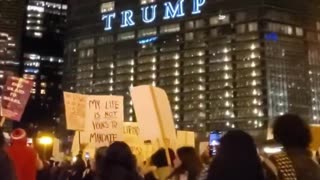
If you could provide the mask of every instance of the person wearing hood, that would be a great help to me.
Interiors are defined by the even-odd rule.
[[[36,180],[37,169],[39,168],[38,157],[36,151],[32,148],[27,146],[27,136],[25,130],[21,129],[15,129],[11,134],[11,146],[7,149],[9,156],[13,162],[13,163],[16,173],[17,180]]]

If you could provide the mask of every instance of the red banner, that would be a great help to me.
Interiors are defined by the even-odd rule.
[[[22,115],[24,111],[26,105],[30,96],[31,90],[33,86],[33,81],[30,81],[22,78],[11,76],[12,77],[8,77],[6,84],[4,87],[2,96],[2,100],[1,104],[2,108],[1,114],[2,116],[12,120],[20,121]]]

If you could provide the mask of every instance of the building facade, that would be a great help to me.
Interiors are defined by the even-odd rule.
[[[132,86],[148,84],[161,87],[168,93],[177,129],[184,129],[202,132],[240,128],[248,131],[257,136],[264,136],[269,120],[287,112],[299,113],[305,118],[316,122],[320,116],[319,98],[320,28],[320,19],[315,14],[317,6],[300,2],[245,0],[238,1],[224,0],[184,0],[164,1],[160,0],[100,1],[70,0],[71,5],[65,51],[66,65],[64,90],[88,94],[108,94],[123,95],[125,99],[125,117],[127,121],[135,121],[129,93]]]
[[[23,121],[28,122],[33,122],[42,125],[56,125],[59,121],[59,117],[61,112],[62,90],[63,60],[64,34],[66,26],[67,6],[66,0],[48,0],[44,1],[36,0],[29,0],[27,3],[26,10],[25,29],[23,38],[22,77],[35,81],[30,100],[23,117]],[[34,112],[38,112],[38,116],[34,116]]]
[[[21,36],[23,28],[23,21],[25,1],[23,0],[12,0],[10,1],[0,1],[0,94],[6,80],[5,76],[6,77],[13,74],[17,75],[19,71],[20,59],[19,61],[20,51],[20,46]]]

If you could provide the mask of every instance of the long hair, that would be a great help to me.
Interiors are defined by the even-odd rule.
[[[217,155],[214,160],[211,164],[209,169],[208,176],[207,180],[232,180],[236,179],[247,180],[264,180],[263,170],[259,156],[256,149],[256,146],[252,137],[246,133],[239,130],[234,130],[236,131],[231,131],[221,138],[221,143],[218,149]]]
[[[169,177],[177,176],[186,172],[188,173],[188,180],[196,180],[199,175],[201,172],[202,168],[202,164],[199,157],[198,156],[195,149],[192,147],[182,147],[177,150],[177,154],[181,162],[181,165],[175,169],[171,175]]]
[[[136,160],[129,147],[126,143],[122,142],[113,142],[107,150],[106,156],[104,160],[104,170],[101,175],[99,179],[108,180],[126,180],[128,179],[133,180],[137,180],[141,178],[138,174],[137,169]]]
[[[151,156],[151,165],[153,165],[157,167],[158,168],[165,167],[169,165],[169,163],[167,161],[166,152],[164,148],[162,148],[158,150]],[[175,158],[175,152],[171,149],[169,148],[168,150],[169,156],[171,163],[171,165],[173,165]]]
[[[105,146],[103,147],[101,147],[96,150],[95,159],[95,172],[97,176],[100,176],[104,170],[104,164],[103,164],[105,160],[107,151],[108,148]]]

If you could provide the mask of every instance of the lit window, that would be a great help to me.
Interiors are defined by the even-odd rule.
[[[257,84],[256,80],[253,80],[251,84],[253,85],[251,86],[256,86]]]
[[[160,27],[160,33],[168,33],[179,32],[180,30],[180,24],[169,24],[171,25],[167,25]]]
[[[215,16],[211,17],[209,21],[210,25],[217,25],[228,24],[230,21],[230,16],[228,15],[217,15],[219,16]]]
[[[303,36],[304,32],[303,34],[303,29],[299,27],[296,27],[296,35],[299,36]]]
[[[104,13],[109,12],[114,10],[115,3],[113,2],[108,2],[101,4],[101,13]]]
[[[45,89],[41,89],[40,93],[44,95],[45,93],[46,95],[46,90]]]
[[[117,41],[121,41],[133,39],[135,38],[135,33],[133,32],[127,32],[119,34],[117,39],[119,40]]]
[[[256,48],[255,44],[252,44],[250,48],[252,50],[256,49]]]
[[[249,23],[248,26],[248,31],[250,32],[254,32],[258,31],[258,23],[256,22],[252,22],[254,23]]]
[[[185,39],[186,41],[190,41],[194,40],[194,33],[192,32],[188,33],[185,34]]]
[[[236,28],[236,32],[240,34],[243,33],[247,32],[246,31],[246,25],[244,24],[239,24],[241,25],[237,25]]]
[[[141,4],[144,5],[142,4],[147,4],[154,3],[156,1],[154,0],[140,0]]]
[[[290,35],[294,34],[293,33],[293,28],[291,26],[287,26],[286,29],[286,33]]]
[[[147,28],[149,29],[144,29],[139,31],[138,33],[138,37],[140,37],[153,36],[157,34],[157,32],[156,28]]]
[[[185,29],[193,29],[194,27],[194,21],[189,21],[185,23]]]

